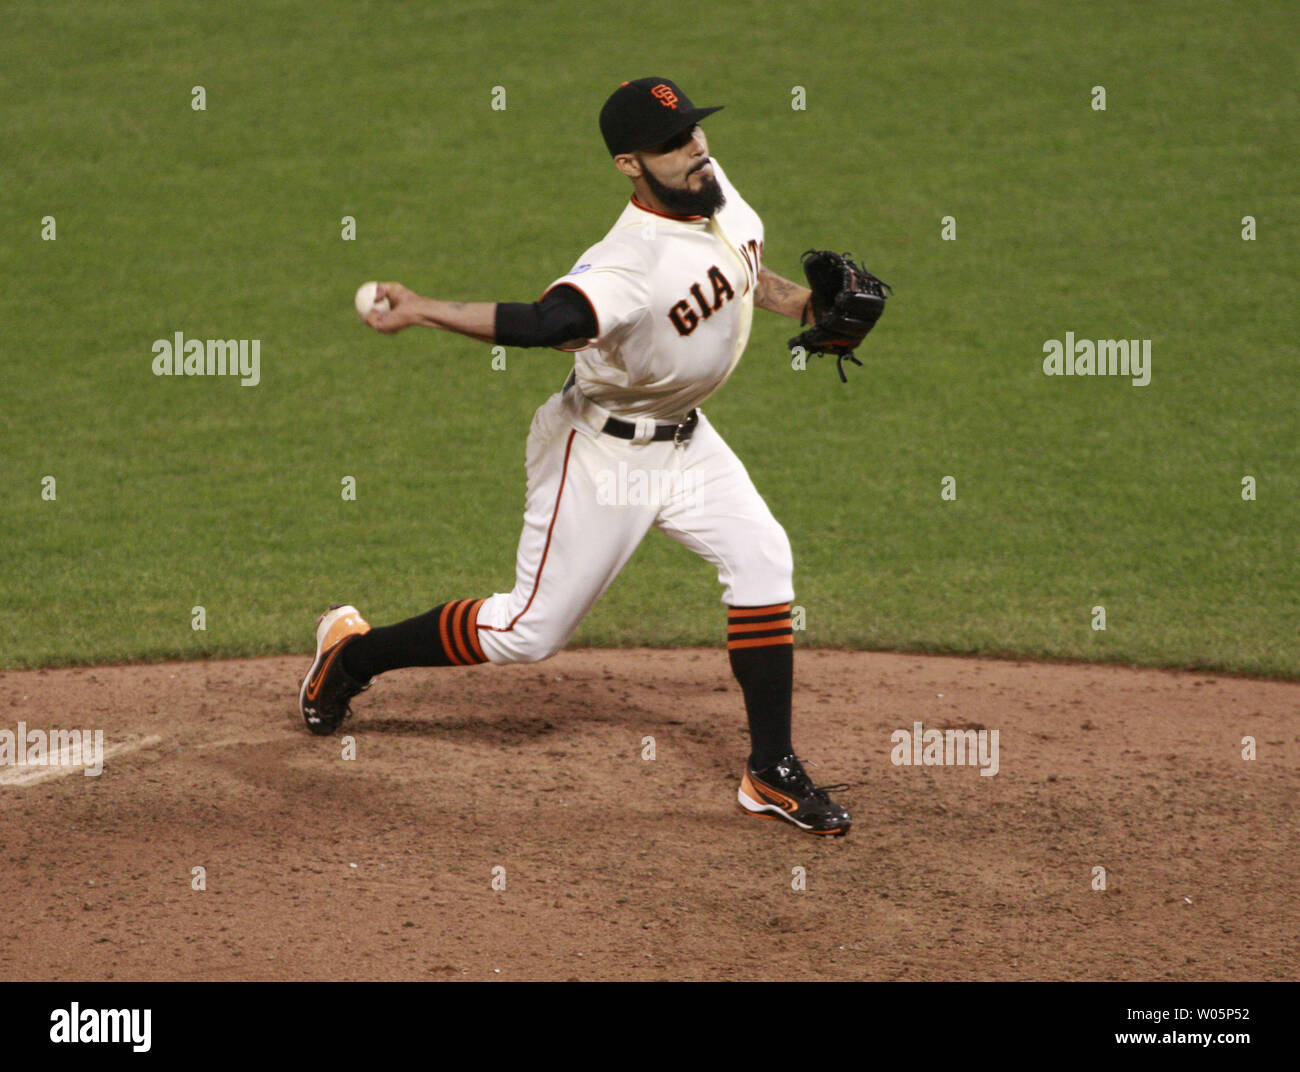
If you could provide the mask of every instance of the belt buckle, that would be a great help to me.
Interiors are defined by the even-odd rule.
[[[683,421],[675,426],[673,438],[674,449],[678,449],[689,443],[698,419],[693,409]]]

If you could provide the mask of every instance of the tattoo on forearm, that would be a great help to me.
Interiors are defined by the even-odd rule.
[[[789,281],[765,269],[760,272],[755,295],[755,304],[762,308],[789,316],[798,317],[803,304],[801,296],[804,289]]]
[[[770,280],[770,287],[774,295],[780,299],[786,299],[794,293],[795,289],[793,284],[779,277],[772,277]]]

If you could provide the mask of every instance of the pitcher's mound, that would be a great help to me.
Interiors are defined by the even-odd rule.
[[[1,673],[9,736],[66,729],[102,730],[106,755],[97,778],[62,752],[57,766],[0,769],[0,979],[822,979],[1294,979],[1298,947],[1300,684],[1118,668],[798,650],[794,740],[815,781],[853,783],[838,796],[855,818],[847,839],[821,839],[740,814],[734,799],[748,744],[742,698],[722,650],[571,650],[539,665],[394,672],[356,700],[353,719],[336,738],[310,737],[295,708],[308,657]],[[949,765],[926,764],[939,729]]]

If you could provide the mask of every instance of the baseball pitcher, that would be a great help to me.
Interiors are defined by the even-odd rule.
[[[805,255],[806,289],[763,267],[764,223],[728,180],[698,123],[719,108],[696,108],[674,81],[651,76],[624,83],[604,103],[598,124],[615,167],[632,182],[632,195],[611,229],[532,303],[452,302],[430,299],[392,281],[377,288],[389,308],[368,313],[367,325],[388,335],[418,324],[509,346],[550,346],[573,354],[574,364],[562,388],[537,409],[526,444],[527,494],[513,589],[481,598],[454,598],[410,620],[373,629],[353,605],[334,606],[318,620],[316,655],[300,691],[300,711],[312,733],[331,734],[346,720],[351,699],[392,668],[539,661],[560,650],[653,526],[716,566],[726,611],[729,661],[744,694],[752,748],[737,791],[740,807],[749,815],[778,817],[816,835],[845,835],[851,815],[828,794],[844,786],[814,786],[795,754],[791,736],[793,668],[792,555],[787,535],[758,493],[744,467],[699,407],[727,381],[745,350],[755,306],[792,318],[807,328],[790,345],[847,359],[881,314],[885,285],[845,257],[817,250]],[[641,474],[644,494],[610,498],[612,473]]]

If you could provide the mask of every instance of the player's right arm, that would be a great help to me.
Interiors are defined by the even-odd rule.
[[[379,283],[376,293],[376,300],[387,298],[391,308],[385,312],[373,308],[364,318],[366,323],[375,330],[387,334],[394,334],[410,326],[416,325],[456,332],[487,342],[495,341],[494,334],[497,302],[454,302],[442,301],[420,295],[400,283]]]

